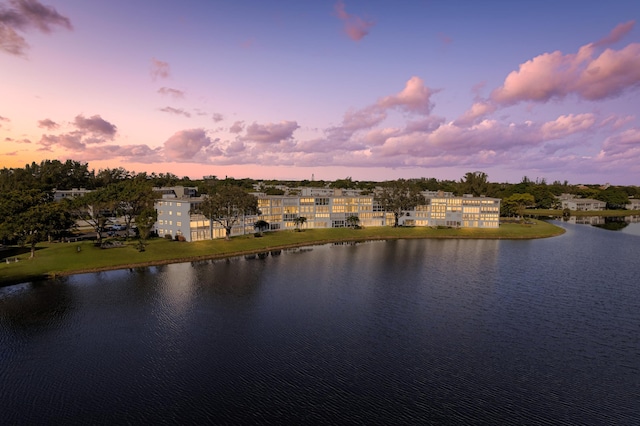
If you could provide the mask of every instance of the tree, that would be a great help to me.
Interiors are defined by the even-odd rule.
[[[258,230],[258,236],[262,236],[263,231],[269,228],[269,223],[264,220],[260,219],[261,220],[256,221],[254,225],[254,228]]]
[[[554,207],[559,203],[549,188],[545,183],[541,183],[532,188],[532,194],[536,200],[535,207],[539,209],[549,209]]]
[[[523,194],[514,194],[506,198],[502,202],[502,207],[505,215],[510,216],[516,215],[521,217],[524,215],[524,211],[527,207],[535,205],[535,200],[534,196],[528,193]]]
[[[128,179],[109,186],[109,198],[114,200],[115,204],[116,215],[124,217],[127,235],[133,221],[137,223],[137,219],[141,212],[145,211],[153,207],[155,199],[151,183],[139,178]]]
[[[206,195],[199,207],[199,212],[210,220],[210,236],[213,240],[213,222],[216,222],[225,228],[226,234],[225,239],[229,240],[233,226],[240,221],[240,217],[249,214],[256,214],[258,211],[258,203],[256,197],[245,192],[241,187],[225,185],[219,186],[213,194]]]
[[[626,191],[618,187],[611,186],[601,191],[593,198],[595,198],[601,201],[606,201],[608,209],[623,209],[629,202],[628,196]]]
[[[17,221],[19,225],[20,233],[26,243],[30,245],[30,258],[35,258],[35,248],[37,243],[51,238],[55,235],[65,231],[74,224],[74,222],[69,211],[65,209],[62,204],[51,201],[47,203],[41,204],[34,206],[22,214]]]
[[[84,220],[96,233],[96,239],[98,244],[102,244],[102,235],[109,216],[111,215],[117,202],[109,188],[101,188],[70,201],[70,208],[76,218]]]
[[[377,190],[374,196],[375,201],[379,204],[385,212],[392,212],[394,215],[394,227],[397,227],[400,215],[405,211],[412,210],[418,205],[426,203],[424,196],[419,191],[418,187],[407,180],[399,179],[399,180],[388,182],[382,188]]]
[[[307,218],[303,216],[299,216],[294,219],[295,226],[295,230],[300,231],[300,226],[307,222]]]
[[[461,187],[464,193],[471,194],[477,197],[482,195],[486,195],[488,187],[488,176],[485,172],[477,171],[475,172],[467,172],[464,177],[461,181]]]
[[[36,190],[28,191],[12,191],[3,195],[3,200],[0,204],[0,211],[5,219],[0,224],[0,234],[4,238],[17,239],[21,242],[30,245],[32,259],[35,255],[35,248],[38,243],[62,234],[68,230],[74,223],[70,213],[63,203],[54,202],[50,193]],[[10,215],[6,215],[8,211]]]
[[[139,236],[139,251],[145,251],[145,240],[149,237],[151,230],[153,226],[157,220],[157,210],[153,206],[142,209],[136,217],[136,225],[138,230]]]
[[[329,184],[329,187],[335,189],[351,189],[356,188],[357,184],[353,181],[351,177],[347,177],[344,179],[339,179]]]
[[[132,173],[121,167],[114,169],[101,169],[96,176],[96,187],[105,187],[109,185],[132,177]]]
[[[356,215],[352,215],[346,218],[346,222],[349,227],[354,228],[354,229],[359,227],[360,218]]]

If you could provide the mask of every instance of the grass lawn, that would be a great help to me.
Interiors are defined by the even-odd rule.
[[[94,246],[94,242],[88,241],[73,243],[42,243],[38,245],[34,259],[29,259],[30,254],[28,248],[12,247],[0,252],[0,285],[34,280],[76,273],[180,262],[203,259],[227,257],[255,253],[284,248],[344,241],[358,241],[388,239],[419,238],[515,239],[545,238],[562,234],[564,229],[543,221],[531,220],[532,224],[521,224],[511,223],[503,224],[497,229],[464,228],[460,229],[438,229],[423,227],[371,227],[360,229],[337,228],[304,230],[300,232],[290,231],[269,232],[259,239],[252,235],[234,237],[229,241],[219,239],[188,243],[157,239],[149,240],[144,252],[137,251],[137,241],[127,241],[123,247],[103,249]]]

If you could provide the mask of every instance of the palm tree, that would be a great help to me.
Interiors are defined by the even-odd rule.
[[[352,215],[346,218],[346,222],[348,225],[350,227],[356,229],[354,228],[359,228],[359,224],[360,220],[358,216],[356,215]]]
[[[294,224],[295,222],[296,228],[295,226],[296,231],[300,231],[300,226],[307,222],[307,218],[303,216],[299,216],[294,219]]]

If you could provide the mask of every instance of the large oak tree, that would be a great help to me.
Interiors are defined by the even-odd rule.
[[[240,187],[236,186],[225,185],[223,186],[218,186],[213,193],[204,196],[204,200],[199,207],[199,212],[210,220],[210,238],[213,239],[213,223],[217,221],[226,231],[225,239],[230,239],[231,231],[234,225],[239,222],[241,217],[245,215],[254,214],[258,213],[258,202],[257,197],[248,193]]]

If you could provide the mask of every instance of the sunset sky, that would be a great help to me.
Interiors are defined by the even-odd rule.
[[[92,169],[124,167],[129,171],[167,173],[199,179],[204,175],[274,179],[327,179],[381,180],[420,177],[458,180],[468,171],[484,171],[492,182],[518,182],[523,178],[640,186],[640,10],[640,1],[491,0],[483,1],[354,0],[306,1],[296,0],[172,1],[0,0],[0,167],[19,167],[46,159],[87,161]]]

